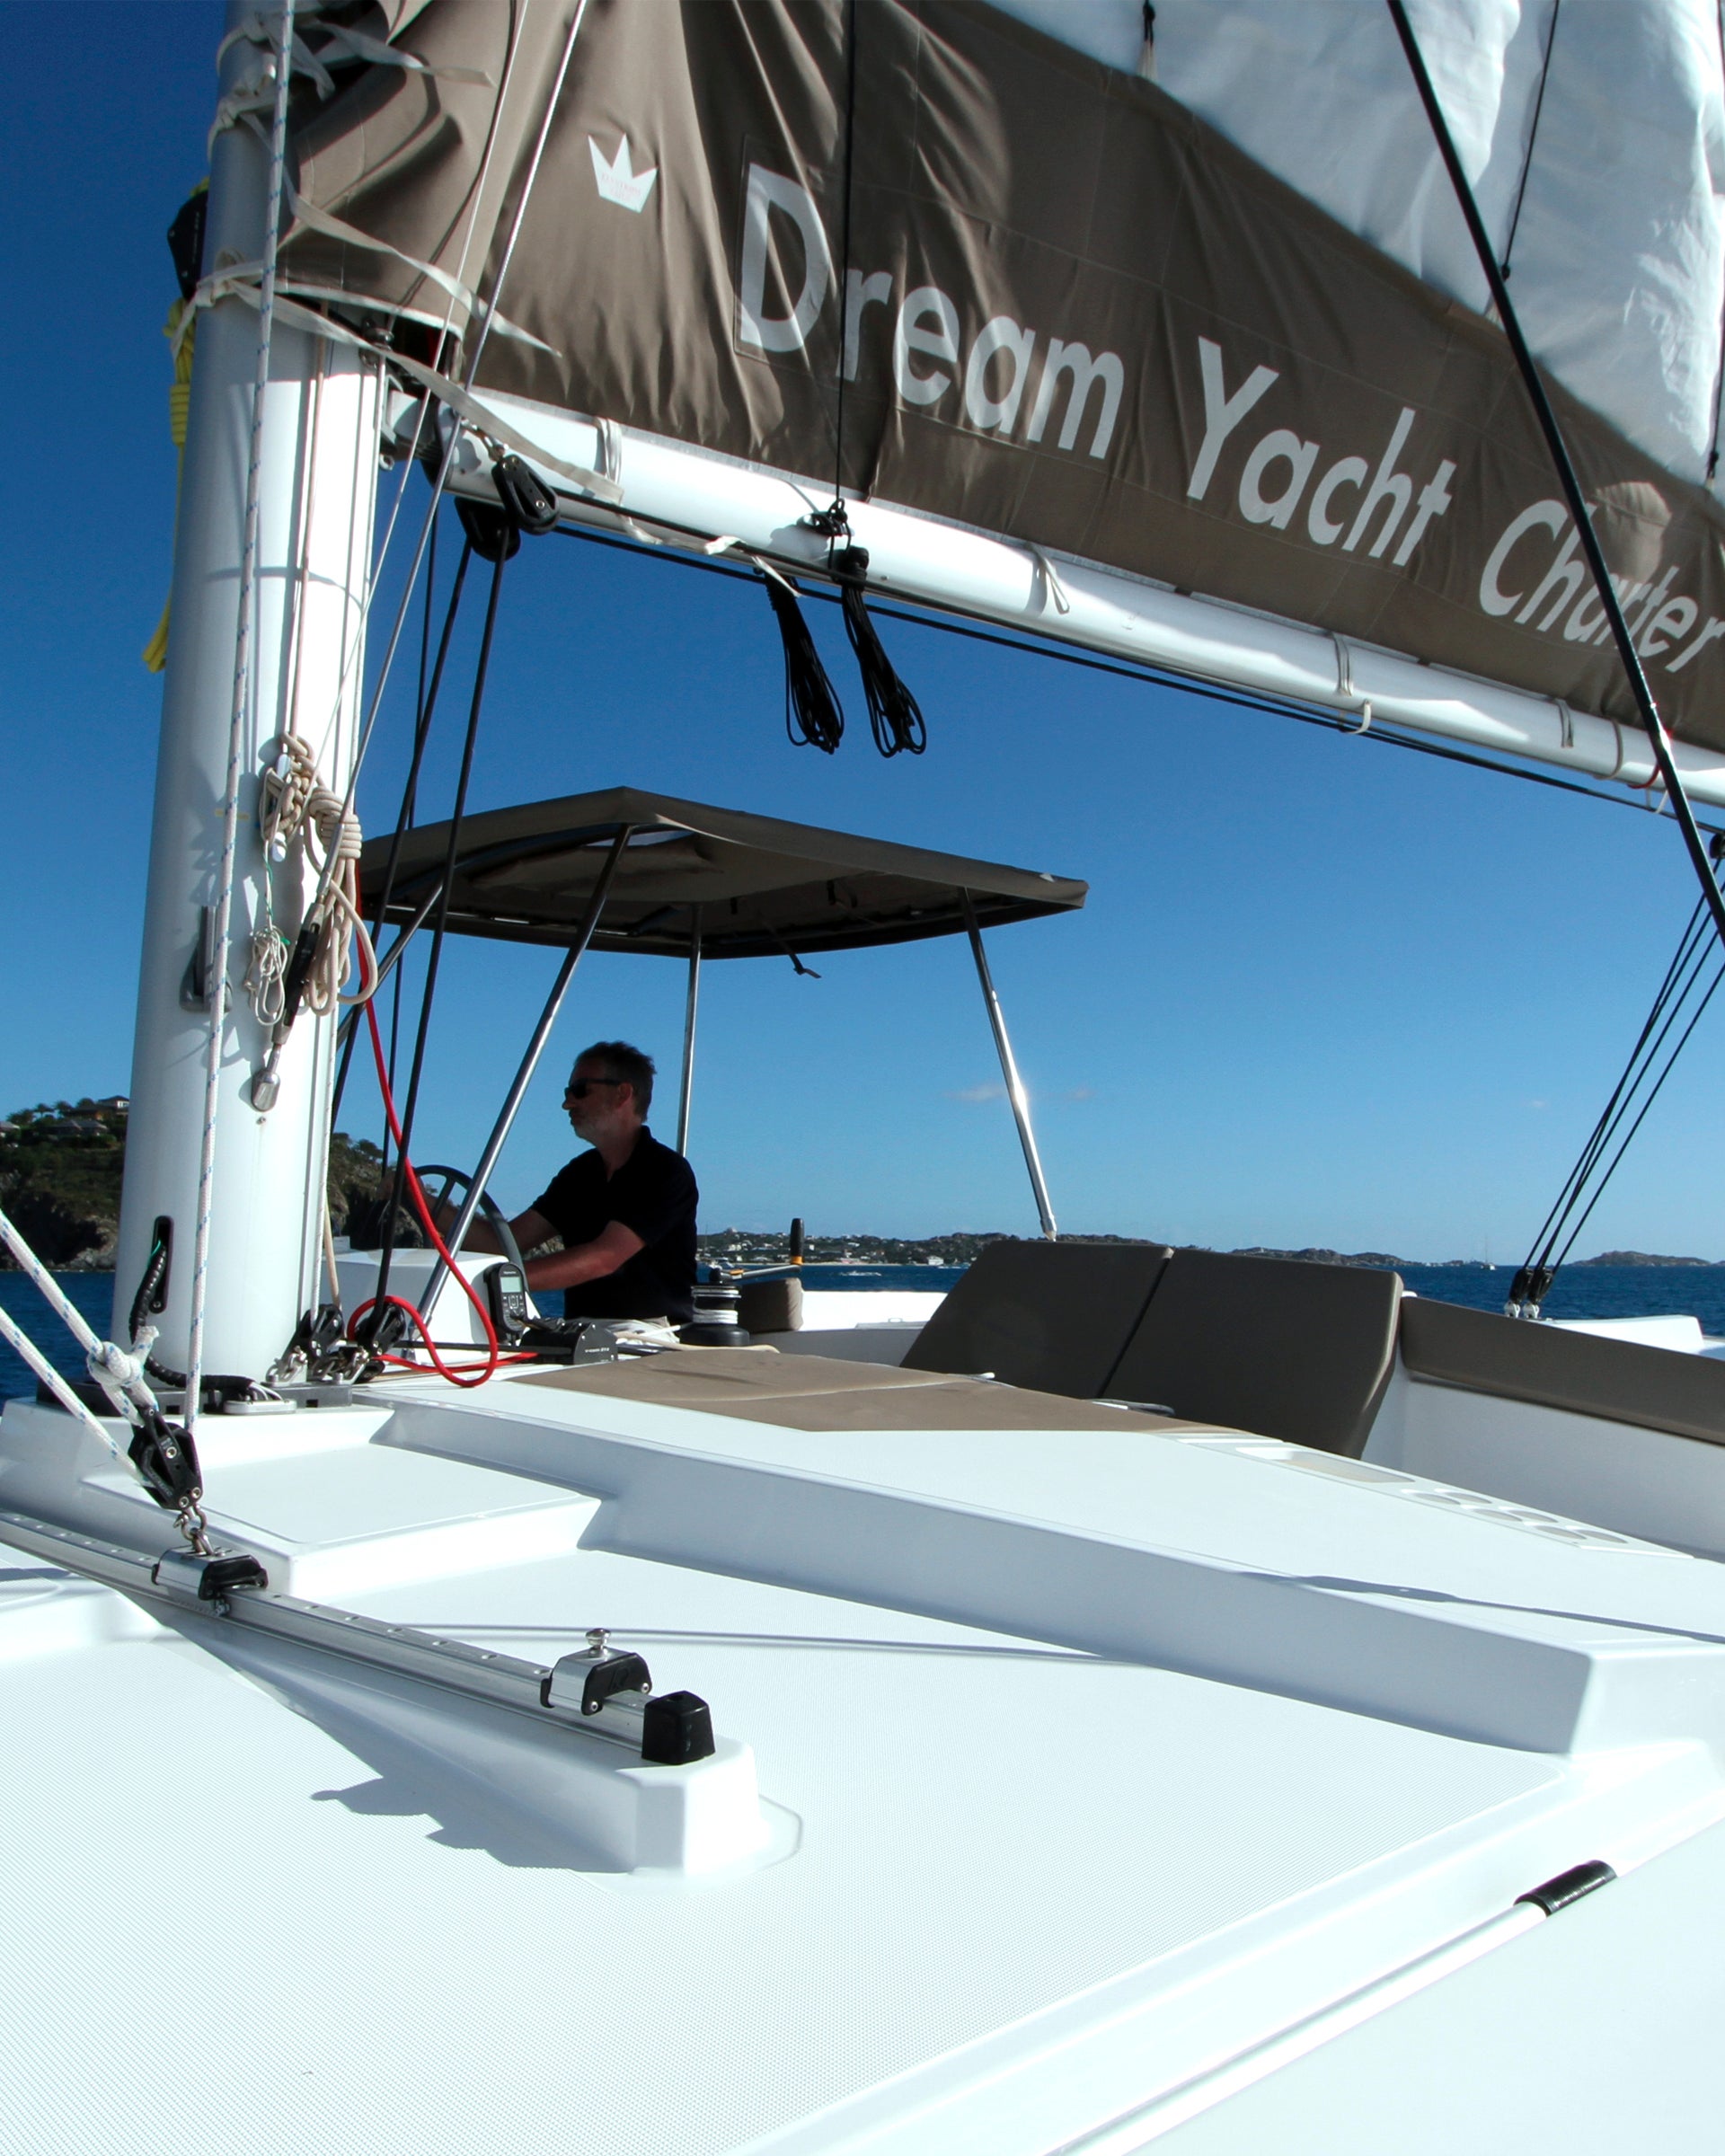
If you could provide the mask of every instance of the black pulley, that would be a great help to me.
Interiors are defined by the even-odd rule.
[[[144,1427],[137,1431],[128,1447],[128,1456],[153,1498],[165,1509],[175,1510],[201,1494],[201,1473],[195,1448],[190,1432],[171,1423],[158,1412],[146,1410]]]
[[[462,527],[475,553],[490,562],[510,560],[519,549],[521,530],[504,508],[459,496],[455,506]]]
[[[512,454],[501,456],[493,464],[492,476],[501,506],[522,533],[537,536],[554,529],[558,521],[557,500],[521,456]]]

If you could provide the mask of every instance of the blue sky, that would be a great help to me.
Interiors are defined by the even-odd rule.
[[[1387,1249],[1412,1258],[1520,1257],[1613,1080],[1694,900],[1674,824],[1214,704],[889,623],[885,637],[930,721],[924,758],[878,759],[831,609],[809,608],[851,710],[850,735],[833,761],[784,741],[778,640],[758,590],[561,539],[541,540],[511,566],[473,800],[478,808],[621,782],[1088,878],[1084,915],[1001,932],[992,949],[1063,1226],[1212,1243]],[[127,1089],[159,685],[137,662],[165,594],[173,483],[162,322],[174,290],[163,231],[202,166],[221,10],[203,0],[40,5],[0,4],[0,59],[9,88],[0,253],[13,330],[4,349],[11,488],[0,530],[0,713],[4,755],[0,1106]],[[1034,1230],[1034,1215],[964,947],[950,942],[833,959],[814,981],[775,961],[708,969],[693,1141],[707,1226],[776,1224],[801,1212],[817,1231]],[[1715,1013],[1710,1013],[1583,1242],[1725,1256]],[[549,955],[456,945],[445,967],[419,1151],[457,1162],[475,1154],[553,966]],[[596,959],[583,968],[554,1052],[497,1180],[507,1204],[529,1201],[570,1149],[556,1104],[568,1053],[596,1034],[636,1038],[675,1075],[683,981],[668,963]],[[368,828],[394,820],[406,705],[395,700],[359,800]],[[455,699],[425,799],[439,813],[453,782]],[[376,1095],[356,1082],[341,1123],[376,1135]]]

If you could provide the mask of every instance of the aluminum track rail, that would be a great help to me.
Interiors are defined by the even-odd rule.
[[[158,1580],[158,1565],[165,1562],[191,1575],[196,1569],[176,1550],[157,1561],[115,1544],[6,1511],[0,1511],[0,1538],[27,1553],[184,1618],[190,1617],[295,1644],[529,1717],[541,1727],[550,1722],[579,1736],[640,1752],[641,1733],[641,1715],[613,1702],[593,1716],[541,1701],[551,1670],[518,1657],[266,1589],[240,1591],[218,1602],[199,1602],[185,1586]]]

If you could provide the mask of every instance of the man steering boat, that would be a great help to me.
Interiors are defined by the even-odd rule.
[[[560,1237],[562,1248],[526,1258],[525,1267],[529,1291],[562,1290],[569,1318],[663,1319],[677,1326],[693,1320],[698,1187],[687,1160],[655,1138],[647,1124],[657,1069],[650,1056],[628,1043],[609,1040],[590,1046],[576,1059],[563,1100],[573,1131],[591,1148],[568,1162],[531,1206],[509,1224],[518,1247],[526,1252]],[[494,1230],[475,1220],[464,1246],[476,1251],[500,1252],[503,1246]]]

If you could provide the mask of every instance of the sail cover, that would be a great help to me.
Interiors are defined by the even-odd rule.
[[[588,0],[555,102],[575,0],[405,0],[373,13],[394,50],[420,67],[363,61],[302,114],[295,133],[298,216],[284,256],[288,289],[374,322],[377,312],[473,335],[472,295],[495,291],[508,260],[478,389],[615,424],[786,482],[780,521],[788,531],[836,489],[1026,549],[1060,599],[1069,564],[1195,596],[1553,701],[1566,743],[1570,712],[1635,715],[1507,341],[1479,309],[1480,284],[1385,15],[1372,1],[1189,0],[1160,10],[1028,0]],[[1507,256],[1529,221],[1529,323],[1561,363],[1551,384],[1596,523],[1668,726],[1686,743],[1725,751],[1725,564],[1710,478],[1718,392],[1719,44],[1711,5],[1570,12],[1429,4],[1414,13]],[[1623,99],[1655,120],[1624,132],[1593,127],[1581,209],[1614,189],[1639,207],[1612,222],[1601,208],[1601,265],[1564,256],[1562,190],[1544,184],[1540,146],[1578,176],[1600,82],[1566,51],[1601,47],[1596,16],[1641,25]]]

